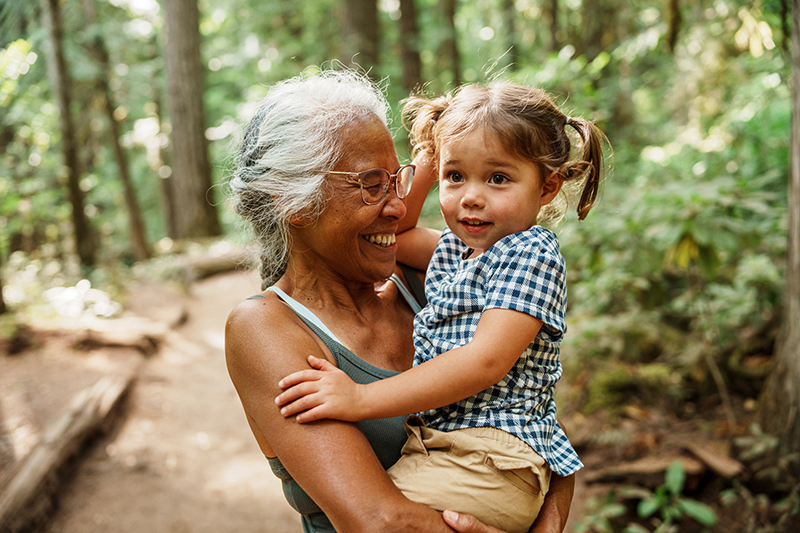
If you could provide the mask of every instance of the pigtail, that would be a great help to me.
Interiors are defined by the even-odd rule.
[[[409,132],[409,139],[413,147],[412,152],[412,159],[421,152],[427,152],[435,155],[436,147],[434,140],[434,129],[439,119],[450,104],[452,98],[449,94],[432,100],[421,96],[411,97],[403,100],[402,122]]]
[[[560,168],[560,174],[565,181],[576,179],[586,176],[586,181],[584,185],[576,211],[580,220],[584,220],[591,209],[597,196],[602,178],[603,160],[603,152],[602,147],[603,141],[607,142],[605,135],[591,122],[583,118],[565,117],[565,127],[570,126],[574,128],[582,140],[582,151],[580,160],[567,162]]]

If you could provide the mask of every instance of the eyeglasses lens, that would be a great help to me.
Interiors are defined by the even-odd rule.
[[[373,169],[359,175],[361,184],[362,196],[365,202],[370,205],[381,202],[385,197],[388,191],[390,178],[390,174],[385,169]],[[409,192],[415,169],[411,166],[406,166],[401,168],[396,177],[395,185],[397,194],[399,198],[405,198]]]
[[[361,187],[363,198],[366,203],[371,204],[380,202],[384,196],[389,178],[388,174],[385,170],[377,169],[360,174]]]

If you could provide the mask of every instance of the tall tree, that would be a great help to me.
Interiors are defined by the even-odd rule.
[[[550,38],[549,49],[552,53],[558,51],[560,48],[558,37],[558,31],[559,11],[558,0],[549,0],[550,30]]]
[[[176,213],[177,209],[171,170],[171,148],[169,144],[165,145],[158,143],[158,157],[151,164],[151,168],[158,176],[161,201],[161,209],[166,228],[167,235],[173,239],[177,239]],[[158,123],[159,130],[158,135],[165,134],[163,126],[166,122],[164,117],[163,94],[160,75],[153,75],[151,82],[150,91],[154,108],[154,113]],[[157,35],[153,40],[152,46],[149,46],[151,52],[148,58],[153,64],[157,59]],[[157,72],[163,72],[160,67]]]
[[[785,272],[784,312],[781,332],[776,342],[775,357],[776,365],[765,387],[760,406],[760,423],[765,430],[778,437],[780,454],[784,455],[800,453],[800,0],[793,0],[792,7],[792,123],[790,149],[788,209],[789,213],[787,257]]]
[[[216,235],[222,233],[217,210],[209,201],[212,184],[207,140],[205,136],[206,125],[203,100],[204,84],[200,50],[199,12],[197,0],[165,0],[167,35],[166,51],[167,93],[173,150],[172,157],[172,175],[175,197],[180,199],[180,207],[175,213],[176,238],[191,238]]]
[[[76,249],[81,265],[85,267],[94,267],[96,254],[96,243],[93,230],[85,211],[85,197],[80,185],[81,178],[77,150],[75,143],[75,130],[70,111],[71,95],[71,80],[64,57],[60,6],[58,0],[41,0],[43,23],[49,34],[48,59],[48,68],[53,90],[60,116],[61,142],[62,151],[67,172],[68,199],[71,205],[71,218],[74,232]]]
[[[0,315],[1,315],[7,312],[7,306],[4,299],[3,294],[2,271],[3,257],[0,252]]]
[[[682,17],[680,0],[669,0],[668,6],[669,10],[668,21],[669,27],[666,39],[668,49],[670,53],[674,54],[678,38],[682,23]]]
[[[87,43],[87,48],[99,64],[99,73],[97,81],[98,88],[104,101],[104,108],[110,127],[110,135],[108,139],[112,146],[119,173],[119,178],[122,184],[130,223],[129,228],[134,255],[137,260],[143,260],[149,257],[150,253],[146,237],[145,225],[141,215],[138,201],[131,181],[127,155],[120,142],[120,126],[115,116],[115,105],[109,85],[108,76],[110,69],[109,55],[100,28],[96,27],[92,37]],[[96,19],[95,0],[84,0],[83,5],[86,22],[90,25],[96,26]]]
[[[400,0],[401,17],[399,22],[400,26],[400,43],[403,74],[403,88],[409,93],[422,84],[422,68],[419,50],[419,32],[417,18],[416,8],[414,0]]]
[[[502,5],[502,10],[504,22],[506,38],[506,56],[507,64],[513,69],[518,68],[517,61],[518,52],[517,33],[515,21],[516,20],[517,12],[515,5],[515,0],[503,0]]]
[[[442,3],[444,10],[446,25],[446,38],[443,44],[444,51],[446,56],[449,60],[453,76],[453,83],[457,88],[461,83],[461,63],[457,42],[457,34],[455,22],[456,6],[457,0],[443,0]]]
[[[379,65],[378,43],[379,39],[379,26],[377,0],[345,0],[343,4],[342,18],[343,60],[346,64],[357,64],[366,70],[373,72]]]

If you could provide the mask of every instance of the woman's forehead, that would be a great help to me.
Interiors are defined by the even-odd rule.
[[[339,167],[345,164],[359,164],[382,168],[386,165],[397,165],[397,159],[392,138],[387,127],[376,117],[371,116],[357,117],[341,131],[343,152]],[[394,171],[394,167],[387,170]]]

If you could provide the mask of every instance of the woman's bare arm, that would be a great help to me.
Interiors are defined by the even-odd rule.
[[[423,505],[412,502],[403,496],[389,479],[360,429],[354,424],[336,421],[325,421],[315,424],[298,424],[281,416],[272,399],[280,392],[277,385],[280,378],[292,372],[308,367],[305,357],[312,353],[321,358],[327,357],[314,338],[277,299],[267,298],[244,302],[231,313],[226,326],[226,355],[229,372],[257,438],[275,453],[293,477],[326,514],[338,531],[357,532],[414,532],[419,531],[452,532],[437,512]]]

